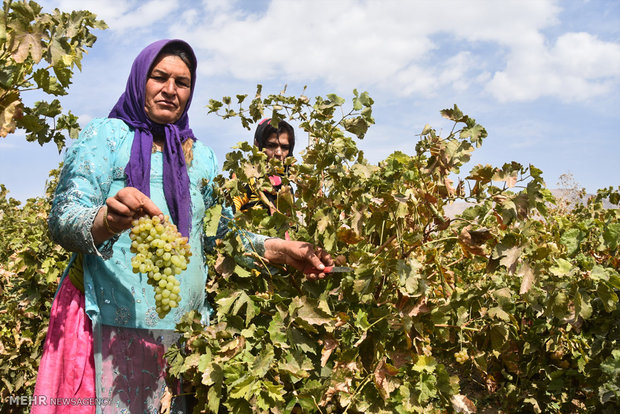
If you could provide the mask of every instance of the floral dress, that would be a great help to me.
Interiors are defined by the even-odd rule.
[[[121,119],[94,119],[82,132],[79,138],[67,153],[49,218],[51,235],[65,248],[76,253],[72,261],[81,266],[83,277],[83,294],[65,273],[54,304],[35,393],[48,398],[48,404],[33,408],[33,412],[71,412],[67,407],[71,402],[59,407],[54,397],[73,397],[88,394],[94,380],[96,404],[81,404],[91,408],[77,407],[73,412],[156,413],[165,390],[165,350],[179,338],[174,331],[175,325],[185,313],[191,310],[199,310],[207,324],[210,309],[205,296],[207,273],[204,257],[206,241],[202,228],[203,213],[214,204],[210,184],[217,173],[217,163],[213,150],[196,140],[193,149],[193,160],[188,169],[191,196],[192,222],[189,239],[192,255],[188,268],[180,276],[181,300],[178,306],[161,320],[156,313],[153,287],[147,283],[147,274],[132,273],[129,232],[124,232],[95,247],[90,230],[95,217],[107,198],[114,195],[125,186],[125,167],[129,159],[134,133]],[[150,197],[164,214],[169,214],[163,190],[163,161],[161,152],[154,152],[151,158]],[[249,241],[259,254],[263,254],[265,237],[248,233]],[[91,344],[77,345],[91,329],[92,351],[83,350]],[[74,301],[78,309],[81,299],[87,318],[76,314],[69,302]],[[72,375],[70,387],[60,376]],[[172,412],[183,412],[183,407],[179,406]],[[220,236],[227,227],[220,225]],[[66,353],[74,353],[68,361]],[[68,324],[80,324],[79,329]],[[95,378],[90,378],[94,367]]]

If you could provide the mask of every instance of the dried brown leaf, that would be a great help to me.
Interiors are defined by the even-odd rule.
[[[456,413],[461,413],[468,414],[477,413],[477,410],[475,406],[466,396],[461,394],[457,394],[452,396],[451,400],[452,406]]]
[[[171,405],[172,399],[173,394],[172,393],[168,387],[166,387],[163,397],[161,398],[159,414],[169,414],[171,409]]]
[[[467,252],[472,254],[486,257],[484,249],[477,243],[472,239],[472,235],[469,231],[469,226],[463,228],[458,237],[458,241],[462,248]]]
[[[238,336],[229,342],[221,348],[221,356],[227,359],[231,359],[239,352],[244,348],[246,341],[243,336]]]
[[[410,317],[414,317],[420,314],[429,313],[430,309],[427,305],[427,297],[420,297],[417,302],[413,303],[410,296],[402,295],[402,296],[397,305],[397,309],[398,309],[401,315],[405,315]]]
[[[394,367],[398,369],[406,364],[410,361],[411,361],[412,357],[410,352],[402,351],[394,350],[396,351],[388,352],[388,355]]]
[[[215,270],[225,278],[229,277],[233,272],[236,264],[234,260],[230,257],[225,256],[218,254],[215,265]]]
[[[535,279],[534,273],[532,269],[528,263],[524,262],[520,269],[519,274],[522,278],[522,282],[520,288],[519,294],[523,295],[528,292],[534,283]]]
[[[521,255],[522,249],[520,246],[513,246],[503,252],[504,256],[500,260],[500,264],[505,266],[509,273],[514,274],[516,270],[519,259]]]
[[[16,128],[16,120],[21,114],[21,108],[22,104],[20,100],[16,99],[3,108],[0,114],[0,137],[5,137],[9,134],[14,133]],[[4,107],[4,101],[3,104]]]
[[[394,376],[398,373],[398,369],[382,360],[377,366],[374,372],[374,379],[375,385],[384,400],[388,398],[392,391],[398,388],[399,382],[390,377]]]
[[[18,63],[24,62],[30,54],[35,63],[38,63],[42,58],[41,33],[21,32],[14,38],[17,43],[12,50],[12,58]]]
[[[338,341],[332,337],[328,337],[330,338],[325,339],[323,348],[321,352],[322,355],[321,360],[321,366],[324,367],[329,359],[333,351],[338,345]]]
[[[453,186],[453,180],[452,180],[447,177],[445,177],[444,180],[444,184],[449,197],[453,197],[456,195],[456,191],[454,187]]]

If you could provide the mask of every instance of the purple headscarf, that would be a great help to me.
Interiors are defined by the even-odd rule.
[[[188,111],[193,95],[196,76],[196,57],[191,47],[185,41],[164,39],[150,44],[134,60],[125,90],[110,113],[108,117],[121,119],[135,130],[130,159],[126,167],[127,185],[138,189],[146,195],[150,197],[150,181],[151,157],[153,142],[153,132],[163,132],[165,137],[163,169],[164,193],[172,219],[182,234],[187,237],[191,226],[191,207],[188,175],[182,145],[186,139],[196,139],[189,126]],[[191,92],[181,117],[173,124],[159,124],[148,118],[145,112],[145,86],[151,67],[163,48],[172,43],[178,45],[188,53],[192,64],[190,68],[191,76]]]

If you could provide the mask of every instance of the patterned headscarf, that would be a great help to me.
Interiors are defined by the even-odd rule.
[[[191,205],[189,181],[182,145],[186,139],[196,139],[190,127],[187,113],[191,102],[195,86],[197,61],[193,50],[186,42],[177,39],[173,40],[164,39],[155,42],[146,47],[134,60],[125,90],[110,113],[108,117],[121,119],[135,130],[130,159],[126,167],[127,185],[138,189],[146,195],[150,197],[150,177],[153,134],[161,133],[165,136],[163,171],[164,194],[173,221],[184,236],[189,236],[191,224]],[[175,123],[162,125],[151,120],[145,113],[145,88],[150,70],[163,48],[170,44],[174,44],[185,50],[190,58],[191,92],[183,113]]]

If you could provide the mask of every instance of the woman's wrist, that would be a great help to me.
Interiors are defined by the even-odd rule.
[[[285,255],[282,250],[282,242],[285,240],[278,238],[269,238],[264,241],[264,258],[270,262],[283,264]]]
[[[111,227],[107,218],[107,206],[104,206],[100,208],[96,215],[91,228],[91,233],[93,237],[94,244],[98,245],[109,239],[113,237],[117,234]]]

